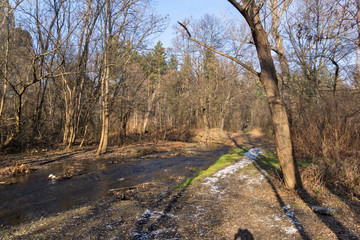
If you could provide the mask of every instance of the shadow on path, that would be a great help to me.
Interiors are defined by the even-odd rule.
[[[327,225],[328,228],[336,235],[338,239],[358,240],[359,238],[352,233],[338,220],[331,214],[325,215],[320,213],[313,210],[313,211],[322,222]],[[309,195],[307,191],[305,189],[301,189],[297,191],[298,195],[303,201],[305,203],[312,209],[312,206],[321,206],[321,203]]]
[[[338,220],[334,216],[330,214],[326,215],[321,214],[313,210],[313,211],[322,222],[327,225],[328,228],[336,235],[338,239],[343,239],[358,240],[359,238],[352,233]],[[295,215],[290,212],[279,195],[274,185],[270,179],[264,172],[262,167],[256,162],[254,162],[254,165],[259,172],[263,175],[272,188],[276,196],[277,200],[279,204],[283,209],[285,213],[291,220],[298,230],[301,235],[303,239],[310,239],[310,238],[302,226],[300,222],[296,219]],[[300,189],[297,193],[299,197],[303,200],[303,202],[307,204],[310,209],[313,209],[312,206],[321,206],[320,202],[315,199],[311,197],[305,189]],[[229,137],[234,143],[238,148],[243,148],[237,144],[236,140]],[[249,141],[251,140],[249,137]]]
[[[256,161],[253,161],[255,167],[262,175],[266,180],[271,187],[275,195],[279,205],[283,210],[286,215],[297,229],[301,236],[303,240],[311,239],[301,224],[297,219],[293,213],[289,210],[280,196],[275,186],[272,182],[270,178],[264,172]],[[236,147],[243,149],[240,145],[238,145],[235,139],[230,138],[234,143]]]

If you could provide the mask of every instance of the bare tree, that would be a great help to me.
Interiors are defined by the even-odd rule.
[[[290,132],[290,128],[286,110],[283,103],[279,90],[277,74],[271,53],[271,47],[268,40],[268,36],[263,27],[259,14],[261,7],[255,0],[240,1],[228,0],[241,14],[245,19],[251,30],[252,36],[257,52],[261,70],[258,74],[254,69],[241,61],[217,50],[189,36],[191,40],[195,41],[201,45],[213,51],[229,58],[233,60],[260,78],[260,81],[264,88],[270,109],[273,126],[275,134],[277,150],[278,155],[283,174],[286,187],[290,189],[298,188],[302,186],[297,164],[293,156],[293,149]]]
[[[92,84],[90,81],[88,73],[90,70],[88,67],[89,61],[89,57],[92,53],[96,56],[95,52],[90,52],[95,30],[96,29],[99,17],[104,5],[101,1],[91,2],[93,1],[88,1],[84,6],[84,12],[80,13],[84,17],[82,23],[72,25],[70,20],[73,15],[67,14],[62,20],[62,24],[57,26],[57,32],[65,31],[65,27],[70,32],[74,27],[78,33],[78,39],[73,38],[68,40],[64,48],[58,50],[59,56],[58,60],[62,67],[60,71],[61,79],[63,83],[63,95],[65,103],[65,120],[63,138],[63,143],[69,147],[70,147],[74,144],[83,113],[87,111],[91,104],[84,105],[85,100],[84,95],[85,87],[90,88],[92,85],[95,89],[89,90],[93,92],[92,102],[97,99],[96,94],[97,87]],[[75,57],[75,61],[66,61],[67,58]],[[66,9],[72,7],[69,4]],[[78,47],[74,49],[73,45]]]
[[[278,55],[281,71],[281,76],[282,80],[281,91],[285,101],[289,101],[289,89],[290,73],[290,69],[288,60],[286,55],[282,36],[280,30],[281,17],[291,2],[291,0],[281,1],[282,5],[278,0],[270,0],[271,22],[271,33],[275,41],[275,51]],[[287,110],[290,111],[289,107]]]
[[[110,128],[109,118],[111,110],[110,107],[110,93],[109,82],[112,78],[111,68],[115,63],[112,57],[112,49],[116,41],[120,41],[121,45],[130,47],[134,50],[138,49],[148,37],[163,30],[163,19],[148,13],[148,5],[152,1],[126,0],[128,1],[105,0],[105,5],[102,16],[103,28],[102,36],[103,40],[103,58],[102,62],[103,66],[103,70],[101,76],[101,94],[102,116],[102,126],[100,143],[97,153],[101,154],[106,152],[109,139],[109,126]],[[126,65],[130,60],[135,51],[132,51],[131,54],[123,55],[121,62]]]

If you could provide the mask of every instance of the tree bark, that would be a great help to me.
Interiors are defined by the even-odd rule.
[[[110,68],[107,59],[107,50],[105,50],[104,62],[105,68],[104,76],[102,78],[102,89],[101,93],[102,97],[102,132],[100,141],[99,146],[97,152],[97,154],[103,154],[107,152],[108,141],[109,127],[109,104],[108,100],[109,90],[109,80]]]
[[[287,188],[292,189],[299,188],[302,186],[299,172],[297,166],[297,164],[293,156],[293,148],[291,139],[289,123],[286,110],[283,104],[278,85],[277,75],[274,63],[271,54],[271,47],[266,33],[262,25],[259,15],[259,7],[256,5],[254,0],[247,1],[245,5],[240,5],[236,0],[227,0],[243,15],[252,31],[252,36],[255,44],[261,69],[260,80],[264,88],[269,106],[276,140],[277,152],[282,170],[285,184]]]
[[[142,134],[144,134],[146,130],[148,123],[151,111],[157,95],[160,88],[161,79],[159,79],[159,82],[156,88],[152,94],[151,98],[148,101],[147,107],[147,111],[145,113],[143,126],[142,130]]]
[[[283,13],[285,9],[290,2],[291,1],[286,1],[280,10],[278,10],[279,6],[278,4],[278,0],[271,0],[271,11],[272,19],[271,32],[276,44],[276,53],[278,54],[280,66],[282,73],[281,72],[282,82],[282,86],[281,91],[284,98],[288,97],[287,90],[290,78],[289,62],[288,61],[285,54],[285,51],[282,37],[279,31],[280,21],[281,16]]]

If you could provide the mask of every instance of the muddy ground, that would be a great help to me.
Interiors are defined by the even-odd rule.
[[[298,193],[287,191],[276,177],[269,175],[254,159],[243,157],[235,164],[210,177],[200,180],[196,180],[186,187],[171,187],[165,184],[151,182],[128,188],[113,190],[104,198],[67,211],[40,218],[14,226],[1,226],[0,231],[0,239],[167,239],[360,239],[360,220],[357,202],[349,202],[325,189],[321,188],[321,192],[314,191],[312,183],[307,183],[304,190]],[[139,161],[138,156],[147,157],[170,157],[177,154],[195,154],[203,145],[184,143],[170,143],[164,142],[159,144],[139,145],[120,149],[112,148],[111,152],[101,157],[113,161],[124,159],[131,161]],[[62,151],[39,154],[22,158],[18,156],[7,156],[6,161],[0,161],[3,168],[15,158],[34,170],[48,166],[54,162],[70,159],[80,163],[84,159],[95,156],[95,149],[87,148],[74,151]],[[257,147],[265,151],[274,151],[274,146],[259,133],[254,132],[250,134],[229,134],[223,137],[222,144]],[[221,143],[219,133],[215,136],[201,136],[199,142],[210,141]],[[315,207],[326,207],[327,212],[314,211]],[[185,179],[163,179],[167,181],[183,182]]]

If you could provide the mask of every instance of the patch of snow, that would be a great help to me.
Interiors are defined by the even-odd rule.
[[[161,211],[152,211],[148,209],[144,212],[144,214],[136,221],[141,224],[145,224],[151,219],[155,219],[160,218],[165,216],[168,217],[172,218],[177,217],[173,214],[167,213],[165,213]],[[177,231],[173,228],[167,228],[165,229],[160,229],[150,232],[133,232],[133,239],[143,240],[148,239],[151,237],[154,237],[154,239],[158,239],[156,236],[164,233],[175,232]]]
[[[245,157],[249,158],[253,160],[257,160],[257,156],[259,156],[262,152],[263,151],[259,148],[253,148],[251,149],[247,152],[245,153]]]
[[[175,215],[170,213],[165,213],[161,211],[152,211],[148,209],[144,212],[144,213],[138,220],[139,222],[143,221],[147,221],[149,219],[153,219],[162,217],[166,216],[164,217],[168,217],[172,218],[176,216]]]
[[[205,182],[202,184],[207,185],[211,186],[210,187],[210,191],[213,193],[223,194],[226,192],[223,190],[219,190],[219,186],[217,186],[217,182],[221,179],[225,178],[225,177],[233,174],[240,169],[245,167],[251,164],[252,162],[253,161],[243,158],[242,160],[219,171],[210,177],[205,178]]]
[[[266,178],[262,175],[257,175],[259,176],[256,176],[247,180],[247,184],[255,184],[260,185],[262,180]]]
[[[150,239],[148,238],[152,235],[149,233],[140,233],[137,232],[133,233],[133,239],[139,240],[143,240]]]
[[[249,175],[245,174],[244,174],[240,176],[240,179],[245,180],[243,179],[248,179],[249,177]]]
[[[281,221],[282,220],[278,215],[274,214],[272,216],[275,222],[276,221]]]
[[[175,217],[175,215],[170,213],[165,213],[161,211],[153,211],[150,216],[151,220],[152,219],[163,217],[167,217],[171,218]]]
[[[207,185],[209,185],[210,189],[210,192],[214,194],[224,194],[225,192],[224,190],[220,190],[218,185],[214,184],[217,182],[205,182],[202,184]]]
[[[287,206],[283,206],[283,208],[291,223],[296,226],[297,229],[302,229],[302,225],[301,224],[296,218],[294,214],[290,209],[290,207],[288,204]]]
[[[293,226],[291,227],[285,227],[284,229],[287,235],[288,234],[293,234],[297,233],[298,230],[294,227]]]
[[[240,169],[244,168],[253,163],[253,160],[256,160],[258,155],[262,153],[261,149],[257,148],[251,148],[246,154],[245,152],[245,157],[236,163],[232,165],[228,166],[209,177],[205,178],[205,180],[202,184],[210,186],[210,192],[214,194],[221,194],[219,195],[226,193],[224,192],[226,191],[218,189],[221,187],[217,186],[218,181],[230,175],[232,175]],[[248,180],[248,184],[257,183],[255,184],[260,184],[261,180],[265,177],[260,175],[258,178],[251,178]],[[241,177],[244,179],[250,177],[246,175]]]

